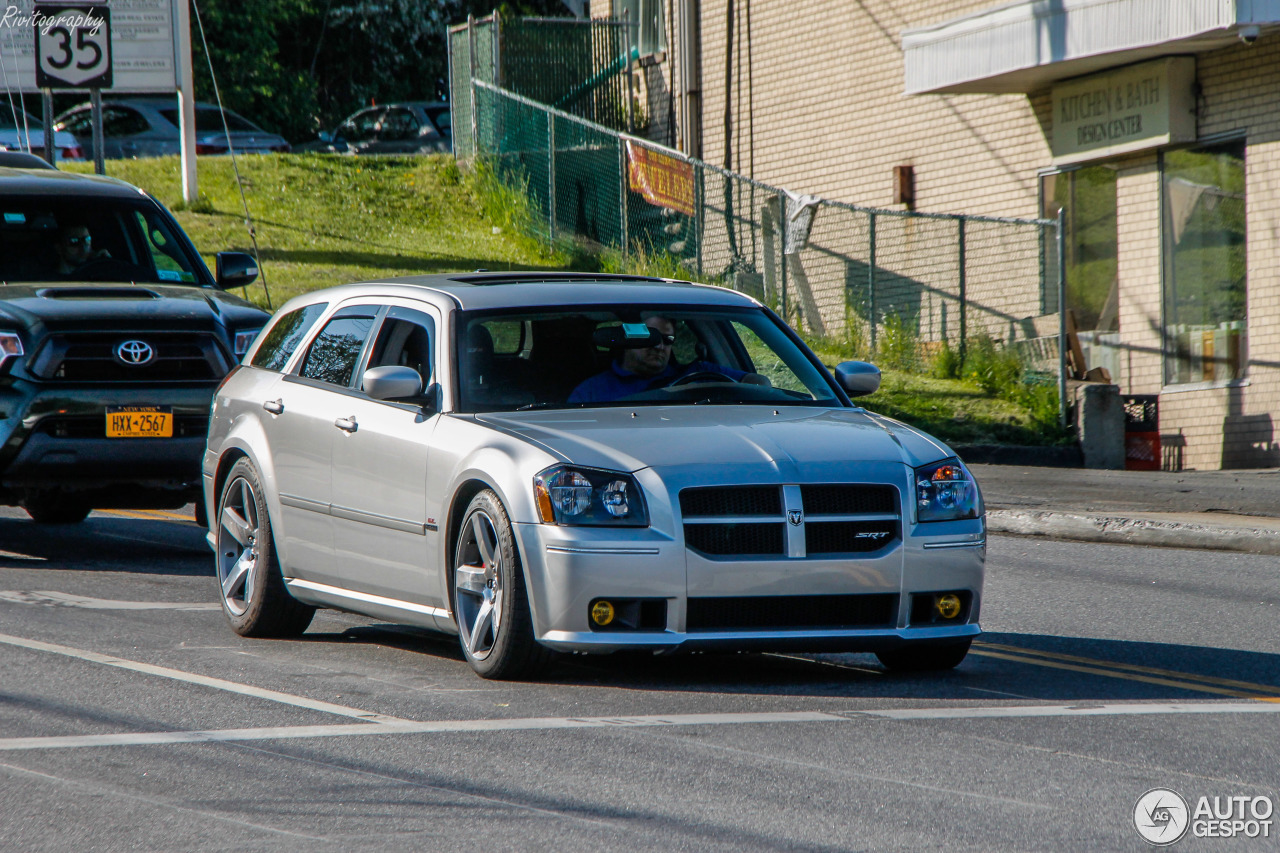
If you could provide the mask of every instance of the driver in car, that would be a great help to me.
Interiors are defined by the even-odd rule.
[[[584,381],[573,390],[568,399],[570,403],[610,402],[636,394],[670,385],[683,377],[701,373],[714,373],[735,381],[753,381],[754,374],[704,361],[696,361],[684,366],[672,360],[672,353],[675,340],[675,325],[669,318],[654,314],[645,320],[645,326],[657,333],[657,342],[642,348],[624,348],[620,358],[614,360],[606,370]],[[760,385],[764,383],[763,377],[758,377]]]
[[[92,247],[92,236],[87,226],[80,224],[67,224],[60,229],[54,247],[57,258],[56,271],[60,276],[73,276],[78,269],[90,261],[110,257],[109,253],[104,249],[95,252]]]

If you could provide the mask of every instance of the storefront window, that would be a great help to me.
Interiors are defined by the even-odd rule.
[[[1118,311],[1116,170],[1108,165],[1097,165],[1042,176],[1042,216],[1056,219],[1059,210],[1064,210],[1066,267],[1066,306],[1068,310],[1068,328],[1076,333],[1085,364],[1074,366],[1078,375],[1098,367],[1107,369],[1104,378],[1119,377],[1119,315]],[[1057,311],[1055,298],[1051,303],[1052,310]]]
[[[1116,170],[1108,166],[1100,165],[1044,176],[1043,194],[1046,218],[1056,218],[1059,208],[1065,208],[1066,246],[1067,306],[1073,313],[1077,330],[1118,331]]]
[[[1244,141],[1214,147],[1164,152],[1161,159],[1163,187],[1162,213],[1164,257],[1165,382],[1176,384],[1238,379],[1244,376],[1246,333],[1245,174]]]

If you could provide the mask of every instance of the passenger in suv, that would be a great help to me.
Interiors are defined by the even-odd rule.
[[[213,390],[246,350],[267,319],[266,313],[224,290],[248,285],[258,277],[255,259],[239,252],[220,252],[214,277],[172,216],[144,191],[118,180],[39,169],[0,168],[0,504],[22,505],[36,522],[79,522],[94,508],[179,508],[199,493],[201,460]]]

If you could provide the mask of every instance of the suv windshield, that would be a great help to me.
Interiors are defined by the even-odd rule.
[[[155,206],[121,199],[94,197],[4,196],[0,200],[0,280],[8,282],[36,282],[69,281],[193,284],[205,283],[201,265],[178,237],[175,228]]]
[[[633,305],[509,312],[464,312],[459,317],[456,359],[460,369],[459,410],[477,412],[620,405],[760,404],[765,405],[842,405],[830,381],[769,315],[758,309],[646,306]]]

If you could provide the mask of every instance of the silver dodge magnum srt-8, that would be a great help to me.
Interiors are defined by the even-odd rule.
[[[479,675],[491,678],[532,677],[559,651],[583,652],[776,649],[874,652],[890,669],[942,669],[957,666],[978,634],[986,539],[983,504],[974,477],[947,446],[915,429],[856,407],[848,399],[877,390],[880,371],[865,362],[845,362],[830,372],[776,315],[746,295],[715,287],[651,278],[530,272],[419,277],[338,287],[295,298],[281,309],[215,395],[203,467],[204,489],[223,608],[234,630],[245,636],[298,636],[321,606],[458,634],[465,657]]]

